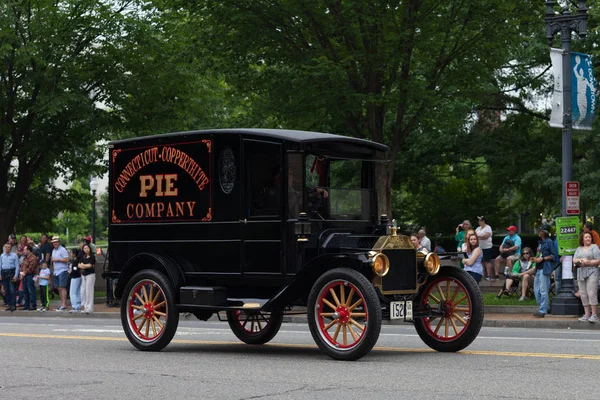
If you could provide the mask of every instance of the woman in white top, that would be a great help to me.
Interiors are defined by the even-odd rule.
[[[574,263],[577,268],[577,281],[581,300],[585,310],[585,315],[578,319],[583,322],[598,322],[597,308],[598,300],[597,294],[599,278],[598,266],[600,265],[600,250],[596,244],[594,244],[591,232],[585,232],[581,235],[580,242],[580,246],[576,249],[573,260]]]
[[[483,262],[485,266],[487,275],[485,279],[494,281],[495,280],[500,278],[495,275],[492,269],[492,265],[491,261],[492,257],[492,247],[493,249],[492,236],[493,232],[491,227],[487,223],[486,217],[482,216],[478,216],[478,223],[479,225],[476,230],[477,237],[478,237],[483,254]]]

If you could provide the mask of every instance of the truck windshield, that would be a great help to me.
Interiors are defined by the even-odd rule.
[[[309,215],[326,219],[343,220],[365,220],[369,218],[370,192],[362,180],[364,169],[363,160],[326,159],[313,155],[308,155],[306,161],[306,191],[308,195],[308,205]]]

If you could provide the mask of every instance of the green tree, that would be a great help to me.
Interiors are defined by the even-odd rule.
[[[401,2],[353,0],[343,1],[296,1],[235,0],[224,3],[212,0],[181,1],[165,0],[160,3],[169,5],[198,27],[198,36],[207,50],[202,56],[214,59],[224,72],[228,83],[250,100],[251,109],[241,117],[255,125],[270,127],[291,126],[297,128],[335,132],[384,143],[391,146],[387,158],[400,161],[411,153],[426,153],[408,166],[411,170],[432,169],[448,163],[443,146],[461,144],[454,136],[464,131],[477,107],[484,99],[495,98],[496,102],[488,106],[519,108],[524,102],[518,95],[502,97],[503,80],[499,70],[513,59],[516,50],[536,42],[531,38],[543,25],[542,7],[531,2],[475,0],[469,1],[430,1],[412,0]],[[380,211],[390,213],[392,206],[392,185],[396,163],[377,163],[377,186]],[[531,75],[527,68],[514,68],[511,72],[513,81],[525,84],[526,78],[515,78],[517,74]]]
[[[57,217],[53,218],[53,232],[59,232],[65,236],[65,243],[74,243],[74,240],[87,234],[91,226],[91,197],[87,181],[75,180],[71,186],[70,190],[76,193],[77,204],[73,208],[75,211],[62,210]]]
[[[101,175],[106,167],[99,162],[105,150],[104,139],[185,129],[195,126],[207,116],[214,118],[220,80],[199,72],[199,63],[189,58],[193,48],[174,19],[166,19],[143,0],[5,0],[0,3],[0,132],[0,238],[14,229],[18,217],[23,219],[23,225],[31,226],[36,217],[45,228],[60,209],[75,211],[74,193],[47,188],[49,183],[60,174],[69,181],[92,174]]]

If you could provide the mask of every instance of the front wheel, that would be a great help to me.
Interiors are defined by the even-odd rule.
[[[309,295],[307,312],[310,331],[319,348],[326,354],[332,358],[342,360],[357,360],[369,353],[378,340],[382,322],[381,305],[374,287],[369,280],[357,271],[345,268],[337,268],[324,273],[314,284]]]
[[[258,311],[246,310],[227,310],[227,320],[230,327],[235,336],[243,342],[249,344],[259,345],[264,344],[273,339],[280,329],[283,319],[283,311],[270,312],[270,313]]]
[[[150,270],[143,270],[134,275],[127,284],[124,291],[125,296],[121,305],[121,322],[126,335],[130,342],[138,349],[148,351],[156,351],[161,350],[169,344],[175,334],[178,325],[179,317],[175,302],[174,290],[167,277],[158,271]]]
[[[457,268],[444,266],[436,276],[429,277],[426,283],[415,300],[416,306],[429,316],[415,319],[415,327],[418,334],[425,344],[437,351],[444,352],[454,352],[462,350],[472,343],[477,336],[483,324],[484,312],[484,307],[482,295],[476,282],[469,274]]]

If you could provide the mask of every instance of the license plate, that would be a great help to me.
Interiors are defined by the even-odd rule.
[[[396,319],[413,320],[413,307],[412,301],[396,301],[394,302],[390,302],[390,319]]]

